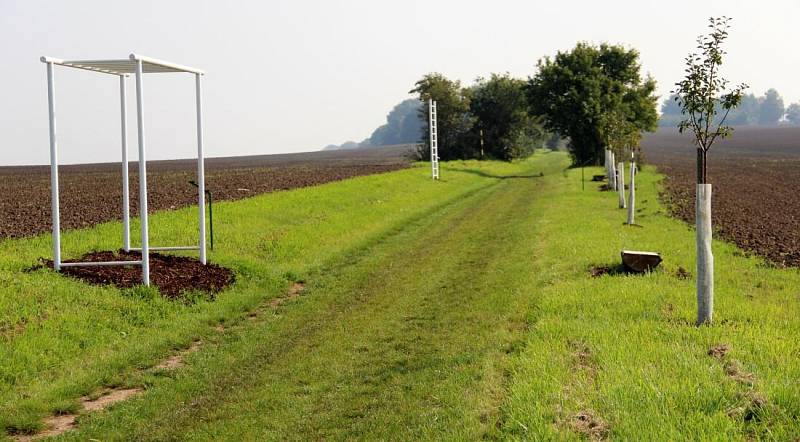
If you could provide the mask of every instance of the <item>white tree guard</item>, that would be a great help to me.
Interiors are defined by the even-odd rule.
[[[614,151],[610,151],[610,180],[609,184],[612,190],[617,190],[617,174]]]
[[[625,209],[626,205],[625,192],[625,188],[624,162],[620,162],[617,167],[618,173],[618,186],[619,204],[619,208]]]
[[[711,323],[713,318],[714,284],[714,260],[712,252],[712,233],[711,204],[712,188],[711,184],[698,184],[696,199],[696,222],[697,270],[697,301],[698,305],[697,318],[697,324]]]
[[[628,197],[628,209],[627,224],[631,225],[635,224],[635,181],[636,169],[635,162],[631,161],[630,168],[630,181]]]

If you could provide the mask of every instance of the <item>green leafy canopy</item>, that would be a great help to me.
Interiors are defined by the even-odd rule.
[[[605,129],[611,120],[618,122],[627,143],[633,142],[638,143],[638,138],[630,135],[632,131],[653,131],[657,127],[657,110],[656,81],[649,76],[642,78],[638,51],[617,45],[603,44],[597,46],[582,42],[569,52],[559,52],[554,58],[546,57],[539,61],[537,74],[529,80],[526,88],[530,114],[542,116],[547,130],[561,134],[570,140],[568,147],[575,164],[600,163],[604,157],[604,150],[616,135]],[[619,148],[636,146],[628,145]]]
[[[731,18],[723,17],[709,19],[710,33],[697,38],[698,52],[689,54],[685,60],[685,78],[676,84],[676,89],[672,92],[685,117],[677,124],[680,132],[691,131],[695,137],[696,145],[706,153],[717,139],[727,137],[733,129],[725,124],[730,111],[741,103],[743,93],[748,85],[742,83],[733,87],[730,91],[726,92],[729,82],[719,73],[725,53],[722,46],[729,34]],[[721,118],[717,117],[718,107],[722,113]]]

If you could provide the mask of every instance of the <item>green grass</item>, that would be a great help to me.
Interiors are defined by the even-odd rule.
[[[76,398],[104,385],[126,384],[138,369],[151,366],[177,349],[187,347],[194,340],[215,334],[212,327],[220,323],[235,323],[260,304],[283,294],[291,281],[303,279],[326,263],[343,259],[347,252],[370,246],[405,225],[499,181],[480,175],[513,173],[523,166],[510,164],[469,162],[448,164],[444,170],[454,171],[440,182],[433,183],[422,166],[394,173],[365,177],[322,186],[260,196],[240,202],[220,203],[215,208],[217,249],[209,255],[212,261],[235,269],[238,283],[213,302],[180,303],[163,300],[148,289],[121,290],[95,287],[43,270],[30,273],[23,271],[51,253],[49,236],[0,242],[0,427],[18,431],[29,431],[41,427],[41,416],[64,410],[76,410]],[[116,250],[121,243],[121,223],[108,223],[91,229],[67,232],[63,237],[63,257],[76,257],[89,250]],[[187,208],[151,216],[151,244],[184,244],[194,242],[192,223],[197,209]]]
[[[574,190],[574,184],[565,180],[556,184],[549,198],[535,200],[535,208],[550,213],[539,234],[548,239],[542,255],[534,263],[544,282],[539,292],[539,302],[530,317],[532,326],[522,355],[516,363],[505,409],[505,433],[516,438],[545,439],[567,437],[570,418],[581,410],[591,410],[609,423],[612,437],[670,440],[729,440],[760,439],[793,440],[800,432],[800,307],[800,274],[796,269],[776,270],[758,258],[746,257],[732,245],[715,241],[716,283],[715,326],[695,328],[696,304],[693,279],[683,280],[674,276],[680,266],[694,274],[694,231],[687,225],[668,217],[656,198],[660,177],[650,169],[637,177],[638,221],[644,228],[623,227],[624,211],[616,208],[616,194]],[[586,277],[589,265],[618,263],[620,249],[661,251],[666,261],[660,270],[645,276],[605,276],[595,279]],[[725,373],[725,366],[741,365],[741,370],[754,376],[753,384],[738,382]],[[728,344],[732,352],[721,362],[706,354],[713,345]],[[585,346],[590,354],[589,369],[576,362],[575,347]],[[762,407],[752,407],[753,395],[763,396],[768,402]]]
[[[147,393],[103,412],[80,416],[79,431],[62,436],[68,439],[136,440],[409,439],[581,439],[574,416],[589,412],[607,427],[605,435],[615,439],[706,440],[791,439],[800,432],[800,272],[773,268],[725,243],[715,243],[717,291],[715,325],[694,328],[694,281],[675,277],[678,267],[694,272],[694,231],[668,216],[657,199],[659,176],[649,169],[636,178],[640,228],[623,226],[625,212],[616,208],[616,194],[598,192],[595,182],[580,191],[580,170],[564,171],[565,155],[541,153],[521,163],[468,162],[443,164],[442,182],[431,182],[424,164],[412,169],[222,204],[215,210],[218,248],[210,258],[237,271],[237,284],[214,300],[165,301],[150,291],[90,287],[43,270],[22,274],[38,257],[49,256],[49,237],[0,242],[0,424],[8,429],[34,430],[49,413],[79,410],[78,398],[103,386],[144,385]],[[666,259],[661,269],[648,275],[588,277],[589,266],[615,264],[622,248],[660,250]],[[65,256],[118,247],[118,222],[65,234]],[[192,208],[152,216],[153,243],[185,243],[192,240]],[[188,357],[187,366],[171,373],[149,369],[176,349],[187,347],[195,338],[204,341],[201,350]],[[297,279],[307,284],[303,295],[274,309],[267,305]],[[724,342],[732,350],[722,361],[706,355],[710,347]],[[249,311],[261,312],[255,321],[245,319]],[[224,334],[213,330],[220,322],[226,326]]]

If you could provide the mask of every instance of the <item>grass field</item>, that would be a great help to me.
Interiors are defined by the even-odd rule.
[[[61,437],[78,440],[451,439],[631,439],[792,440],[800,431],[800,275],[796,269],[775,269],[725,243],[715,243],[717,270],[716,324],[695,328],[693,280],[678,277],[678,268],[693,270],[694,233],[684,224],[668,217],[656,198],[659,177],[649,169],[638,177],[638,227],[626,227],[614,194],[598,192],[594,183],[581,192],[578,170],[563,171],[568,159],[560,153],[542,153],[520,163],[462,162],[443,163],[442,182],[431,182],[424,165],[406,170],[220,204],[215,210],[218,248],[210,258],[236,271],[238,283],[212,301],[197,293],[177,302],[164,300],[151,290],[90,287],[45,270],[23,273],[40,257],[50,256],[47,236],[0,242],[0,424],[11,434],[37,431],[47,415],[80,411],[79,398],[110,386],[144,387],[145,393],[103,411],[82,414],[76,430]],[[622,248],[659,250],[666,258],[661,269],[645,276],[607,275],[591,279],[589,266],[616,264]],[[65,256],[118,247],[118,222],[64,235]],[[191,208],[153,215],[152,242],[184,243],[193,237]],[[185,366],[175,370],[154,369],[155,364],[200,340],[199,350],[186,356]],[[305,285],[300,295],[286,298],[287,289],[298,281]],[[709,357],[711,347],[728,350],[724,356]]]

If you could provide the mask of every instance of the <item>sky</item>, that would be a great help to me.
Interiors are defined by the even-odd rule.
[[[64,59],[125,59],[132,52],[204,69],[204,138],[207,157],[267,154],[318,150],[328,144],[367,138],[394,105],[408,97],[415,81],[428,72],[438,72],[469,85],[477,77],[503,71],[524,78],[534,75],[539,58],[572,48],[578,41],[619,43],[640,50],[642,70],[658,80],[658,93],[665,98],[682,74],[684,57],[694,49],[697,36],[706,31],[708,16],[726,15],[734,18],[723,72],[733,83],[746,82],[758,96],[774,86],[787,103],[800,101],[800,50],[800,3],[795,0],[674,0],[536,1],[408,0],[400,1],[272,0],[267,1],[143,0],[128,2],[111,0],[0,0],[0,165],[50,164],[45,65],[38,60],[43,55]],[[120,161],[120,110],[117,77],[56,66],[55,79],[57,123],[60,161],[64,164]],[[148,159],[192,158],[196,153],[194,82],[191,74],[155,74],[145,76],[144,82]],[[133,79],[128,80],[128,140],[131,160],[136,158],[136,128]]]

